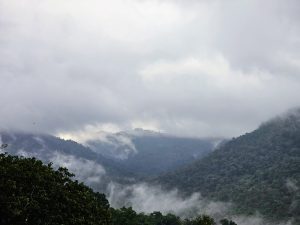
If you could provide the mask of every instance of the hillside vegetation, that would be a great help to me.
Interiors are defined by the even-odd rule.
[[[148,225],[215,225],[216,223],[213,218],[205,215],[201,215],[190,219],[182,219],[172,214],[163,215],[161,212],[154,212],[148,215],[136,212],[131,208],[114,209],[110,207],[105,195],[94,191],[78,181],[72,179],[73,176],[66,168],[52,169],[51,164],[45,165],[40,161],[33,158],[27,158],[12,156],[5,154],[0,154],[0,225],[24,225],[28,224],[33,225],[44,225],[48,224],[53,225]],[[237,225],[232,221],[225,219],[219,222],[223,225]]]
[[[268,122],[262,125],[255,131],[233,139],[209,155],[186,167],[171,173],[166,174],[158,178],[156,182],[163,184],[167,187],[173,188],[177,187],[186,193],[200,192],[204,197],[224,201],[232,201],[236,206],[235,211],[239,213],[253,214],[257,211],[271,219],[287,219],[292,218],[296,219],[298,225],[300,220],[300,122],[299,109],[286,116],[279,117]]]
[[[43,165],[42,162],[33,158],[19,158],[15,156],[11,156],[4,154],[0,154],[0,200],[1,204],[0,211],[0,220],[2,225],[25,224],[43,224],[60,225],[65,224],[106,225],[111,223],[108,202],[103,194],[96,193],[86,186],[71,179],[72,175],[64,168],[60,168],[56,171],[52,169],[51,164]]]

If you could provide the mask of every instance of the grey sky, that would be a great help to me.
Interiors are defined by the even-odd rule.
[[[139,127],[187,136],[235,136],[255,128],[261,122],[290,108],[300,106],[300,3],[296,0],[227,0],[198,0],[113,0],[107,1],[97,0],[26,0],[0,0],[0,80],[1,88],[0,129],[15,129],[73,136],[103,130],[114,131]]]

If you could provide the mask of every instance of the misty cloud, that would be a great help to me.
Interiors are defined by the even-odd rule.
[[[195,193],[188,197],[182,197],[176,189],[170,191],[164,190],[158,186],[150,185],[146,183],[142,183],[126,186],[115,183],[110,183],[108,190],[108,199],[112,207],[118,208],[124,206],[131,207],[138,212],[151,213],[154,211],[161,211],[163,214],[172,213],[184,218],[191,218],[201,214],[206,214],[212,216],[217,221],[218,221],[224,218],[229,218],[240,225],[291,225],[293,221],[271,222],[258,213],[254,215],[234,215],[231,210],[234,205],[233,203],[225,202],[218,202],[209,200],[202,197],[200,193]]]
[[[257,214],[256,215],[250,216],[241,216],[243,215],[237,216],[233,216],[232,218],[237,224],[242,225],[292,225],[294,221],[290,220],[291,221],[275,222],[276,223],[268,221],[261,216],[262,215]]]
[[[289,190],[289,191],[293,192],[297,192],[299,189],[299,188],[294,180],[290,179],[287,179],[286,184],[286,185]]]
[[[118,133],[114,134],[105,132],[98,132],[98,137],[94,139],[91,139],[85,142],[85,146],[86,145],[96,152],[105,155],[108,155],[113,158],[124,160],[128,159],[129,156],[132,155],[136,154],[138,152],[131,138],[128,134],[124,133]],[[104,153],[102,149],[104,147],[106,150],[105,154]],[[102,151],[99,152],[100,148]]]
[[[58,152],[54,152],[53,156],[50,159],[51,162],[53,162],[53,166],[56,167],[63,167],[67,168],[70,172],[75,174],[76,176],[75,178],[79,180],[79,181],[83,181],[87,184],[97,183],[101,182],[102,177],[106,172],[102,165],[99,164],[94,161],[89,160],[75,157],[76,156],[62,154]]]
[[[40,159],[45,163],[49,163],[49,162],[53,163],[53,167],[57,169],[59,167],[64,167],[68,169],[71,173],[75,174],[75,179],[76,179],[89,185],[95,184],[99,184],[103,182],[102,179],[106,172],[104,167],[98,163],[94,161],[76,157],[77,156],[64,154],[57,151],[52,152],[44,155],[38,152],[31,152],[21,149],[16,152],[16,155],[21,156],[27,158],[35,157],[35,158]]]
[[[44,1],[31,0],[27,2],[0,0],[0,75],[1,89],[0,128],[59,134],[72,134],[95,128],[104,129],[113,127],[121,130],[139,127],[180,135],[197,136],[234,136],[255,128],[261,122],[292,107],[300,106],[299,96],[300,92],[300,30],[299,17],[300,3],[295,0],[282,1],[278,0],[213,1],[137,0],[123,1],[119,0],[105,1],[88,0],[83,2],[78,0]]]
[[[2,136],[0,134],[0,145],[1,147],[4,143],[2,141]],[[0,148],[0,153],[4,153],[6,151],[2,148]]]
[[[165,214],[168,213],[174,213],[179,216],[188,217],[192,217],[196,215],[203,214],[208,214],[213,216],[219,218],[227,214],[231,206],[229,203],[226,203],[209,201],[201,197],[200,193],[195,193],[188,197],[182,197],[177,190],[167,191],[158,186],[150,185],[146,183],[142,183],[131,185],[126,186],[115,183],[110,183],[108,190],[108,199],[112,207],[120,207],[124,206],[131,207],[138,212],[150,213],[154,211],[159,211]]]

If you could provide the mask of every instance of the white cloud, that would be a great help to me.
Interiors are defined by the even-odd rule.
[[[103,124],[87,125],[83,128],[79,130],[57,133],[56,135],[66,140],[70,139],[76,141],[80,143],[85,143],[90,140],[100,140],[106,142],[107,142],[107,138],[106,137],[108,133],[115,133],[121,131],[121,129],[118,125],[110,123],[105,123]]]
[[[99,164],[94,161],[89,160],[75,157],[76,156],[62,154],[58,152],[54,152],[53,156],[48,160],[52,162],[53,162],[53,166],[58,167],[63,167],[67,168],[70,172],[75,174],[76,176],[75,178],[81,181],[83,181],[87,184],[98,183],[100,182],[102,177],[106,172],[104,168]]]
[[[122,130],[138,126],[160,130],[178,135],[207,136],[228,136],[237,135],[254,128],[262,121],[291,107],[299,106],[300,82],[299,2],[295,0],[280,1],[238,0],[225,1],[129,0],[95,1],[47,0],[43,1],[31,0],[26,2],[0,0],[0,79],[1,89],[0,128],[15,129],[69,135],[78,132],[81,139],[89,138],[87,132],[96,128],[107,130],[106,125]]]
[[[110,203],[113,207],[131,206],[132,208],[138,212],[150,213],[154,211],[159,211],[165,214],[168,213],[174,213],[177,215],[185,217],[189,217],[201,214],[208,214],[217,217],[222,218],[228,211],[231,206],[229,203],[225,203],[219,202],[208,201],[201,197],[200,193],[195,193],[188,197],[181,197],[177,190],[165,191],[157,186],[152,186],[148,184],[144,183],[136,184],[129,186],[125,186],[114,183],[111,183],[108,188],[108,199]]]
[[[128,207],[130,206],[138,212],[151,213],[158,210],[164,214],[173,213],[183,218],[189,218],[204,214],[212,216],[216,221],[220,221],[221,219],[228,218],[240,225],[291,225],[293,221],[271,222],[258,213],[254,215],[233,215],[232,212],[233,203],[211,201],[200,196],[200,193],[195,193],[187,197],[182,197],[177,190],[164,190],[160,187],[142,183],[126,186],[115,183],[110,183],[108,190],[108,199],[113,208],[117,208],[125,206]]]
[[[272,78],[269,74],[265,74],[259,71],[254,71],[251,73],[244,73],[241,71],[236,71],[232,69],[228,61],[223,56],[219,55],[211,59],[207,58],[189,58],[173,62],[158,62],[148,66],[140,72],[141,75],[147,86],[148,82],[155,84],[159,83],[174,84],[178,79],[181,83],[189,80],[198,85],[207,86],[215,90],[224,89],[228,91],[238,91],[242,90],[246,87],[250,88],[251,90],[262,87],[262,82],[268,82]]]

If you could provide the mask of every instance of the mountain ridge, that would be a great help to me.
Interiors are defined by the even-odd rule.
[[[156,132],[139,129],[136,129],[132,131],[124,131],[116,133],[107,133],[106,136],[101,135],[99,139],[88,140],[85,144],[96,152],[98,152],[106,157],[116,161],[126,168],[130,171],[135,171],[142,176],[155,175],[168,171],[170,171],[176,168],[189,163],[210,153],[222,139],[216,138],[202,138],[182,137]]]
[[[242,213],[253,214],[258,210],[259,213],[271,218],[282,219],[295,218],[299,224],[300,200],[300,192],[299,192],[300,180],[300,109],[286,115],[277,117],[264,123],[251,133],[247,133],[239,137],[232,139],[210,154],[185,167],[158,177],[154,182],[161,184],[168,188],[175,187],[187,194],[195,192],[199,192],[205,197],[217,200],[226,201],[231,201],[236,204],[236,212]]]

